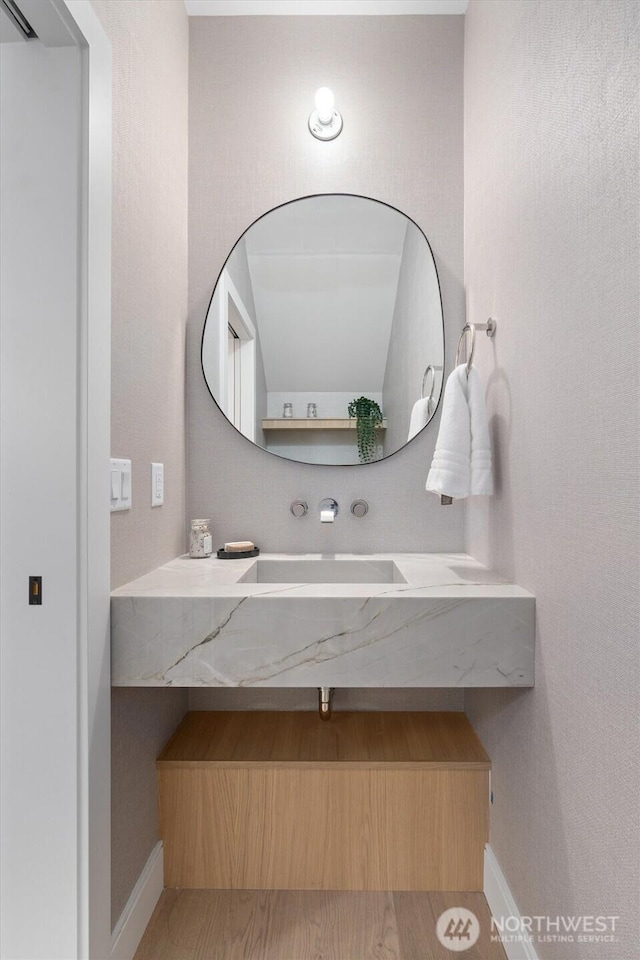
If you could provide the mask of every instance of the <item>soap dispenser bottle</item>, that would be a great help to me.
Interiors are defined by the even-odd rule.
[[[210,529],[210,519],[195,519],[191,521],[190,543],[189,556],[192,558],[203,558],[210,557],[212,553],[212,537]]]

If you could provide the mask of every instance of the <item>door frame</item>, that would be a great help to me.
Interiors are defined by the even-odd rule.
[[[80,348],[78,360],[79,390],[79,525],[78,694],[79,878],[78,940],[80,957],[100,959],[111,955],[111,738],[110,587],[110,520],[109,493],[111,381],[111,213],[112,191],[112,75],[111,44],[89,0],[51,0],[81,49],[83,98],[82,177],[79,314]]]
[[[240,424],[234,424],[244,436],[255,441],[256,425],[256,329],[249,313],[228,271],[224,269],[218,281],[218,316],[213,319],[218,337],[219,386],[219,395],[223,403],[227,404],[228,379],[227,368],[227,346],[228,330],[230,326],[234,329],[239,339],[240,391]],[[231,319],[229,307],[230,301],[238,313]],[[225,414],[231,418],[225,409]]]

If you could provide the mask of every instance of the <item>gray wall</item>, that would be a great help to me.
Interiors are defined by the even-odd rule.
[[[385,451],[397,450],[407,439],[412,407],[421,395],[421,387],[427,364],[443,367],[443,355],[441,306],[437,275],[433,266],[433,259],[423,237],[413,224],[409,223],[406,231],[383,388],[383,409],[389,423],[384,439]],[[441,370],[436,372],[433,396],[436,403],[444,377]]]
[[[237,434],[213,404],[201,376],[199,355],[202,326],[214,281],[229,250],[251,221],[278,203],[316,192],[353,192],[384,200],[413,217],[430,238],[442,283],[450,362],[464,318],[462,271],[462,99],[463,16],[399,17],[248,17],[190,18],[189,328],[188,333],[188,516],[211,516],[214,542],[250,537],[268,551],[460,550],[464,547],[463,505],[444,508],[423,489],[437,433],[436,423],[405,449],[382,464],[333,468],[290,463],[261,451]],[[321,143],[308,134],[307,121],[316,88],[329,83],[345,120],[343,134],[333,142]],[[334,496],[343,507],[337,523],[320,527],[316,507],[324,496]],[[369,515],[361,521],[351,517],[348,508],[351,500],[362,495],[371,503]],[[310,517],[297,521],[289,514],[289,503],[297,496],[309,500]]]
[[[638,403],[638,4],[633,0],[512,0],[508,3],[472,0],[467,16],[465,62],[465,270],[470,320],[497,317],[497,339],[478,343],[477,358],[485,384],[497,472],[496,496],[469,508],[469,551],[536,594],[538,624],[536,688],[529,691],[466,691],[466,707],[494,764],[491,842],[521,910],[528,914],[620,914],[621,940],[618,944],[542,945],[538,954],[546,960],[620,960],[638,957],[638,518],[639,512]]]
[[[185,401],[184,378],[187,295],[187,170],[188,24],[182,0],[138,0],[134,3],[93,0],[93,6],[111,41],[113,62],[113,228],[112,291],[112,455],[133,459],[133,509],[112,515],[112,584],[115,588],[180,554],[185,549]],[[157,839],[155,757],[187,708],[186,690],[149,691],[116,689],[112,693],[112,918],[115,923]],[[165,463],[165,503],[160,509],[150,507],[150,462]]]
[[[112,926],[116,923],[137,880],[158,839],[157,810],[157,789],[155,760],[187,711],[188,691],[157,688],[117,688],[113,690],[112,703]]]
[[[390,688],[342,688],[335,691],[333,704],[335,711],[426,710],[462,710],[464,705],[463,691],[443,688],[424,689]],[[313,689],[279,688],[199,688],[189,688],[189,710],[276,710],[301,711],[316,710],[318,703],[317,691]]]
[[[111,515],[112,583],[116,587],[175,557],[185,550],[185,336],[187,307],[188,25],[182,0],[121,2],[93,0],[93,5],[111,41],[113,62],[112,354],[112,456],[132,459],[132,509]],[[165,503],[160,509],[150,507],[150,465],[152,461],[165,463]]]

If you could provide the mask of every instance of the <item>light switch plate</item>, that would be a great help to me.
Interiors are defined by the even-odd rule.
[[[164,466],[160,463],[151,463],[151,506],[161,506],[164,501]]]
[[[130,509],[132,504],[132,473],[131,460],[123,459],[111,459],[110,464],[110,506],[111,512],[121,511]]]

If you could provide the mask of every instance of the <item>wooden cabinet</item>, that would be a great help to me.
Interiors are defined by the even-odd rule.
[[[195,712],[188,715],[157,761],[161,836],[164,842],[165,885],[184,888],[373,890],[482,890],[484,846],[488,838],[489,760],[464,713],[335,713],[329,722],[321,722],[315,713]]]

